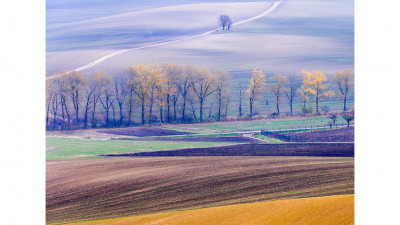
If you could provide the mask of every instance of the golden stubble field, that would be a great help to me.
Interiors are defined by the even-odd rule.
[[[354,224],[354,195],[336,195],[331,196],[283,200],[242,204],[208,208],[204,209],[191,210],[176,212],[163,213],[132,217],[88,222],[77,223],[75,224],[95,225],[111,225],[150,224],[154,225],[159,224],[167,225],[182,224],[198,224],[219,225],[223,224],[238,225],[242,225],[267,224],[271,225],[294,224],[304,225],[308,224],[317,225],[332,225],[339,224],[341,225]]]

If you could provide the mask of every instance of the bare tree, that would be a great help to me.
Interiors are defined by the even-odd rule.
[[[135,103],[135,94],[134,89],[135,91],[135,86],[134,73],[131,72],[130,69],[128,69],[126,75],[127,73],[127,78],[128,98],[128,103],[127,101],[128,107],[128,124],[129,126],[132,122],[132,119],[133,107]]]
[[[65,76],[60,76],[56,78],[56,87],[57,85],[58,94],[60,98],[61,109],[62,121],[62,130],[66,129],[65,128],[65,115],[67,116],[68,126],[70,125],[70,117],[68,109],[67,95],[69,90],[68,82],[66,78],[68,78]],[[65,72],[60,72],[60,74],[63,74]]]
[[[54,84],[54,80],[46,80],[46,127],[47,129],[49,127],[49,123],[50,107],[54,98],[56,97],[55,87]]]
[[[229,96],[229,87],[230,75],[227,71],[223,70],[218,70],[215,72],[216,80],[216,85],[215,83],[216,88],[215,88],[218,111],[217,114],[217,119],[220,120],[221,118],[221,112],[223,105],[224,100],[226,101],[227,96]]]
[[[128,80],[127,73],[123,72],[113,76],[113,77],[115,96],[117,103],[119,107],[119,115],[120,113],[119,122],[120,127],[123,123],[123,108],[125,100],[129,92],[128,84]]]
[[[100,100],[101,97],[108,82],[109,83],[110,82],[110,78],[106,76],[106,72],[102,71],[103,72],[98,72],[94,73],[91,77],[93,88],[94,88],[92,104],[93,105],[92,110],[92,120],[91,118],[92,127],[95,127],[96,123],[96,115],[95,117],[96,107],[97,105]]]
[[[228,29],[229,31],[231,24],[232,26],[232,22],[231,18],[227,15],[220,15],[219,18],[219,24],[222,26],[223,30],[224,30],[227,25]]]
[[[183,77],[184,68],[181,65],[177,64],[169,63],[165,63],[167,64],[163,64],[163,69],[166,74],[166,93],[167,115],[167,121],[171,123],[170,110],[170,104],[172,98],[173,107],[174,111],[174,120],[177,120],[177,105],[179,97],[180,88],[179,88],[181,80]]]
[[[215,83],[215,79],[212,73],[210,73],[208,69],[205,67],[201,67],[203,68],[199,68],[198,72],[196,75],[192,85],[194,93],[195,93],[199,100],[200,112],[200,122],[204,121],[203,120],[203,106],[205,101],[208,96],[212,94],[215,90],[214,85]]]
[[[194,77],[197,72],[197,68],[195,66],[189,65],[187,65],[179,81],[178,87],[179,91],[182,96],[183,100],[182,105],[182,121],[185,121],[185,117],[186,105],[189,94],[190,96],[190,91],[193,83],[192,81]]]
[[[90,107],[93,101],[93,96],[96,89],[96,87],[93,77],[94,79],[94,75],[90,75],[86,78],[85,93],[85,102],[84,121],[84,126],[85,130],[87,128],[88,120],[88,115]]]
[[[105,111],[105,115],[106,125],[108,128],[110,125],[109,120],[109,116],[110,110],[114,103],[115,99],[115,95],[112,87],[112,83],[111,79],[107,79],[105,85],[104,84],[104,89],[102,97],[101,96],[100,101]]]
[[[353,87],[354,83],[354,74],[352,70],[350,69],[346,69],[345,71],[336,73],[332,81],[332,82],[336,84],[337,89],[337,93],[338,93],[341,99],[343,99],[343,111],[346,111],[347,109],[346,105],[349,92]]]
[[[284,76],[280,74],[277,74],[270,78],[270,79],[273,83],[269,85],[269,87],[272,92],[275,96],[274,100],[276,104],[277,111],[277,115],[280,115],[280,111],[279,104],[280,104],[282,100],[281,96],[286,92],[286,87],[287,78]]]
[[[287,90],[285,93],[289,101],[290,109],[291,116],[293,116],[293,103],[298,93],[298,89],[302,86],[303,82],[301,77],[299,76],[292,75],[288,77],[287,87],[286,90]]]
[[[86,80],[83,73],[82,72],[72,71],[72,72],[64,76],[67,78],[69,93],[75,112],[75,125],[78,126],[79,122],[79,111],[81,100],[81,93],[85,85]]]
[[[239,85],[239,117],[243,116],[242,115],[242,101],[244,92],[243,91],[243,87],[241,83]]]

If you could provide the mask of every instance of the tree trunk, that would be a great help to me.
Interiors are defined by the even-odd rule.
[[[239,102],[239,117],[243,116],[242,115],[242,100],[240,97]]]
[[[347,95],[345,95],[344,100],[344,111],[348,110],[347,109],[346,107]]]
[[[185,121],[185,116],[186,102],[186,98],[184,95],[183,99],[182,114],[182,121]]]
[[[253,113],[253,104],[251,100],[251,98],[249,99],[250,107],[250,117],[252,117]]]
[[[292,110],[293,106],[293,99],[290,99],[290,112],[292,117],[293,115],[293,108]]]
[[[163,121],[163,110],[161,106],[160,107],[160,119],[161,123],[165,123]]]
[[[87,127],[88,116],[89,104],[89,98],[86,103],[85,109],[84,122],[84,129],[88,128]]]
[[[150,102],[149,115],[149,119],[150,119],[149,123],[151,123],[153,120],[152,116],[153,118],[152,114],[153,116],[153,101]]]
[[[92,117],[92,121],[91,119],[92,123],[91,125],[93,129],[95,126],[95,112],[97,101],[95,95],[94,96],[93,106]]]
[[[209,115],[208,119],[209,118],[210,120],[212,113],[212,104],[210,104]]]
[[[49,116],[50,106],[50,102],[47,106],[46,115],[46,130],[49,126],[49,123],[48,125],[49,121]]]
[[[54,115],[53,122],[53,126],[52,130],[54,130],[56,125],[56,121],[58,108],[58,103],[57,98],[56,96],[54,101],[53,99],[53,106],[52,104],[53,112],[53,117]],[[54,103],[55,101],[55,105]]]
[[[143,95],[142,98],[142,105],[141,103],[142,107],[141,112],[142,121],[142,125],[144,125],[145,121],[144,115],[145,111],[144,113],[145,107],[145,100]]]
[[[130,125],[132,121],[132,117],[133,105],[133,91],[131,88],[130,92],[129,103],[128,119],[128,125]]]
[[[116,118],[114,105],[112,102],[111,104],[113,115],[113,126],[112,124],[113,128],[116,124]]]
[[[171,122],[170,117],[170,94],[167,94],[167,101],[166,99],[167,103],[167,122],[170,123]]]
[[[106,127],[109,127],[109,109],[106,109]]]
[[[200,99],[200,122],[204,121],[203,120],[203,99]]]
[[[120,114],[120,117],[119,120],[120,118],[119,125],[120,126],[124,125],[123,124],[123,102],[118,102]]]
[[[319,91],[317,91],[316,96],[316,112],[318,115],[319,110],[318,106],[319,102]]]
[[[276,105],[277,107],[277,114],[279,117],[280,114],[279,105],[278,101]]]
[[[174,115],[174,121],[178,120],[177,119],[177,102],[178,98],[174,95],[173,100]]]
[[[218,94],[218,120],[222,119],[221,118],[221,113],[222,101],[222,97],[220,91]]]

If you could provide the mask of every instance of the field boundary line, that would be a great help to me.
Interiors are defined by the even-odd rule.
[[[207,35],[213,33],[222,29],[223,28],[217,28],[200,34],[189,36],[188,36],[173,40],[154,44],[138,47],[127,49],[125,49],[110,53],[104,56],[85,65],[60,75],[61,76],[69,73],[73,71],[81,71],[89,68],[106,60],[110,58],[128,51],[137,50],[141,49],[154,47],[173,43],[186,40],[195,38]],[[249,22],[265,16],[270,13],[277,8],[277,6],[282,2],[280,1],[275,1],[270,8],[261,14],[250,18],[245,20],[240,21],[236,23],[234,23],[230,26],[234,26]],[[58,76],[50,76],[52,77],[47,77],[46,80],[48,79],[52,79]]]

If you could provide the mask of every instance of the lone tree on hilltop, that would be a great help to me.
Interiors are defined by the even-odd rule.
[[[230,30],[230,26],[232,25],[232,21],[230,17],[226,15],[220,15],[219,20],[219,24],[222,26],[223,30],[224,30],[227,25],[228,30]]]

